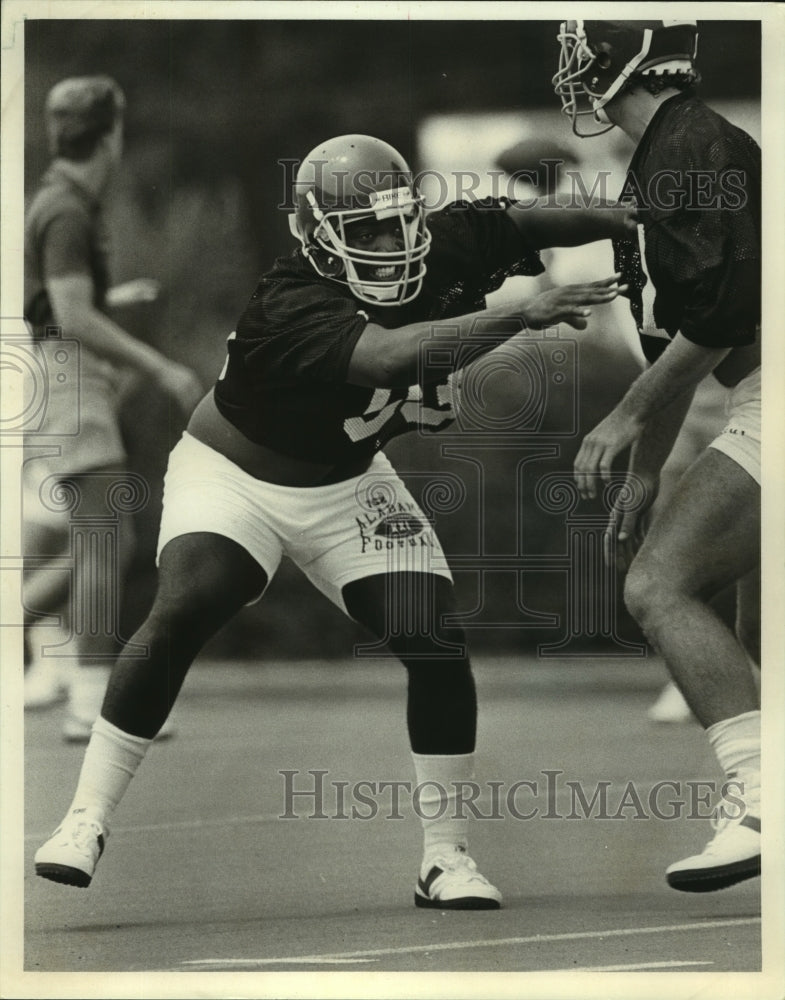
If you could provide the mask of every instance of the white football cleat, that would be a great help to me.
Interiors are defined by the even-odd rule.
[[[730,818],[720,805],[711,822],[716,834],[700,854],[688,857],[669,866],[666,871],[667,882],[672,888],[687,892],[709,892],[725,888],[747,879],[759,876],[761,872],[760,818],[747,812],[736,818]]]
[[[88,809],[73,809],[66,817],[50,839],[39,848],[34,859],[36,874],[40,876],[59,883],[79,887],[89,886],[97,864],[103,852],[108,829],[97,813]]]
[[[430,858],[424,868],[415,890],[415,903],[416,907],[447,909],[500,909],[502,899],[501,892],[478,872],[476,864],[461,846],[446,849]]]
[[[692,712],[678,687],[673,681],[669,681],[662,690],[656,701],[652,704],[647,713],[649,720],[656,723],[672,724],[679,724],[693,721],[694,717]]]

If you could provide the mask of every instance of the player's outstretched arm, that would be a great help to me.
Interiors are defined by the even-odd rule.
[[[620,275],[616,274],[599,281],[553,288],[530,298],[442,321],[426,321],[391,330],[372,323],[368,324],[356,344],[349,363],[347,380],[352,384],[382,388],[405,387],[428,379],[428,372],[423,367],[421,343],[432,340],[440,324],[450,333],[443,340],[445,349],[462,341],[468,341],[476,331],[478,322],[482,322],[482,338],[472,340],[472,360],[500,346],[520,331],[520,320],[528,329],[540,329],[566,323],[578,330],[585,329],[593,306],[610,303],[626,287],[617,285]],[[500,320],[497,331],[493,326],[494,317]],[[444,367],[439,367],[439,375],[444,376]],[[460,358],[462,353],[456,350],[454,356]],[[510,318],[519,322],[510,324]]]
[[[534,204],[511,205],[507,214],[530,245],[536,249],[577,246],[605,239],[637,239],[637,212],[633,206],[606,202],[601,202],[591,207],[566,207],[552,198],[539,200]]]

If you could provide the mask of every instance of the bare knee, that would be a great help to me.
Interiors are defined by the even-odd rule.
[[[664,573],[662,567],[655,562],[638,557],[633,563],[626,577],[624,587],[624,596],[625,604],[630,613],[642,628],[647,631],[669,613],[669,609],[683,590],[677,579]]]

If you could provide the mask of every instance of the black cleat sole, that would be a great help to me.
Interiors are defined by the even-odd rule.
[[[482,897],[466,897],[453,900],[443,901],[431,900],[414,893],[415,907],[423,908],[461,910],[491,910],[500,909],[500,902]]]
[[[671,873],[666,875],[666,879],[670,887],[680,891],[698,893],[715,891],[730,887],[742,881],[759,876],[761,872],[761,859],[759,855],[753,858],[710,869],[690,869]]]
[[[47,863],[37,863],[35,867],[36,875],[58,883],[83,888],[89,887],[92,877],[79,869],[63,865]]]

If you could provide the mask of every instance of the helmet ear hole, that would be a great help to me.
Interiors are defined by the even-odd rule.
[[[312,244],[310,248],[310,254],[318,265],[318,270],[324,277],[331,278],[339,277],[343,274],[345,269],[343,261],[341,257],[330,253],[322,247],[317,246]]]
[[[596,62],[597,67],[603,70],[607,70],[611,66],[612,60],[610,51],[610,47],[606,43],[602,43],[597,47]]]

